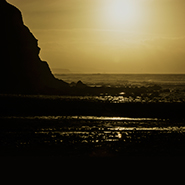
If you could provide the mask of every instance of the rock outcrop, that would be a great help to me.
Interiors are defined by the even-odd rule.
[[[0,0],[0,22],[1,26],[0,33],[1,40],[0,57],[0,93],[42,93],[51,94],[57,92],[61,93],[70,86],[67,83],[61,80],[56,79],[53,75],[47,63],[41,60],[39,57],[40,48],[38,46],[38,41],[26,26],[24,25],[21,13],[18,9],[10,4],[4,0]]]

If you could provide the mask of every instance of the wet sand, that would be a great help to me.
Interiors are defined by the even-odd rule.
[[[81,116],[79,115],[88,116],[100,116],[117,117],[122,116],[120,117],[145,118],[169,118],[175,120],[181,120],[185,118],[185,102],[124,102],[116,103],[113,101],[102,100],[96,99],[96,96],[93,97],[75,96],[68,97],[64,96],[57,96],[25,95],[0,95],[0,117],[7,116]]]
[[[185,147],[185,104],[181,102],[171,103],[137,102],[115,103],[109,101],[95,100],[91,98],[77,97],[45,96],[35,95],[37,96],[0,95],[0,138],[1,156],[51,156],[74,157],[111,157],[134,156],[185,156]]]
[[[31,119],[28,117],[8,117],[0,118],[1,126],[0,134],[1,136],[1,156],[50,156],[73,157],[111,157],[134,156],[185,156],[185,127],[183,121],[172,121],[168,119],[150,119],[116,118],[93,117],[86,119],[83,117],[72,117],[38,116]]]

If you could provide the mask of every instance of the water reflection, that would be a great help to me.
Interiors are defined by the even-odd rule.
[[[107,117],[85,116],[36,116],[34,117],[13,117],[5,118],[11,126],[7,126],[7,130],[2,130],[2,143],[8,145],[8,144],[18,146],[25,146],[29,145],[33,146],[37,145],[41,146],[52,145],[59,147],[64,146],[73,146],[85,144],[99,146],[115,143],[115,150],[117,150],[117,144],[119,145],[118,148],[131,143],[148,143],[149,141],[154,142],[163,140],[165,144],[170,140],[184,141],[185,126],[183,122],[181,123],[173,122],[167,119],[147,118],[139,118],[117,117]],[[5,138],[9,138],[8,140]]]
[[[111,118],[107,123],[107,119],[104,124],[100,124],[94,125],[82,126],[78,125],[75,127],[61,127],[57,129],[55,128],[40,128],[42,129],[36,131],[35,134],[42,135],[43,139],[45,138],[43,137],[49,138],[49,140],[51,140],[56,143],[64,142],[65,143],[93,143],[116,142],[132,142],[136,140],[139,142],[145,138],[145,140],[148,136],[152,135],[156,135],[165,134],[167,138],[166,134],[179,133],[181,134],[185,132],[185,127],[183,126],[156,126],[155,127],[156,123],[153,119],[153,123],[152,124],[151,120],[146,122],[142,127],[142,123],[137,121],[136,123],[132,120],[133,121],[126,124],[125,119],[121,120],[125,122],[119,123],[120,126],[116,125],[114,121],[115,119]],[[131,126],[131,122],[134,125],[136,126]]]
[[[74,119],[79,120],[94,120],[101,121],[99,120],[106,121],[157,121],[161,119],[155,118],[138,118],[122,117],[114,117],[98,116],[100,117],[96,116],[26,116],[22,117],[12,116],[10,117],[4,117],[4,119],[16,119],[33,120],[66,120],[64,119],[70,120]]]

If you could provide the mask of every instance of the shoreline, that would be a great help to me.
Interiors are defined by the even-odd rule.
[[[159,121],[123,121],[91,120],[70,119],[50,120],[43,120],[37,119],[33,120],[17,119],[4,119],[0,118],[1,122],[0,127],[1,125],[0,133],[1,137],[0,144],[1,151],[0,156],[33,156],[31,157],[44,156],[75,157],[85,157],[89,158],[96,157],[116,157],[131,156],[135,157],[142,156],[152,157],[163,156],[184,156],[185,154],[184,146],[185,142],[185,128],[183,122]]]
[[[95,100],[91,98],[86,98],[58,96],[36,95],[0,95],[0,147],[1,151],[0,156],[31,156],[33,157],[42,156],[77,157],[116,157],[131,156],[135,157],[142,156],[152,157],[161,156],[185,156],[185,151],[184,147],[185,141],[185,102],[168,103],[162,102],[138,102],[116,103],[109,101]]]
[[[166,102],[134,102],[116,103],[108,101],[104,101],[96,100],[90,98],[84,99],[79,99],[78,97],[74,98],[57,96],[48,96],[50,97],[44,96],[13,96],[0,96],[0,117],[7,116],[97,116],[120,117],[143,118],[167,118],[177,120],[181,119],[185,119],[185,113],[184,115],[185,107],[185,102],[164,103]]]

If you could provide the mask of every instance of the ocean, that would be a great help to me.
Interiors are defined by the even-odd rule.
[[[69,83],[73,82],[77,83],[76,82],[80,80],[84,83],[91,86],[96,85],[104,85],[117,86],[128,85],[126,84],[133,85],[144,85],[151,84],[170,85],[185,85],[185,74],[73,74],[69,73],[67,74],[55,74],[55,78],[61,79]]]
[[[0,95],[1,108],[0,117],[1,126],[0,133],[0,144],[1,152],[0,156],[51,156],[74,157],[113,157],[134,156],[184,156],[185,154],[185,89],[185,75],[181,74],[98,74],[55,74],[56,78],[61,79],[69,83],[81,81],[89,86],[96,87],[106,86],[109,87],[122,87],[126,90],[120,94],[116,95],[103,94],[98,96],[90,96],[28,95]]]
[[[128,95],[125,94],[125,92],[120,92],[120,96],[110,96],[110,94],[95,97],[91,97],[92,99],[96,99],[104,101],[110,101],[115,103],[134,102],[185,102],[185,74],[72,74],[55,74],[56,78],[63,80],[69,83],[81,81],[87,85],[91,87],[103,87],[101,86],[110,87],[117,87],[130,88],[130,92],[135,92],[135,95],[131,95],[131,93]],[[136,88],[146,87],[147,88],[156,85],[162,87],[158,92],[155,90],[148,93],[138,94]],[[81,99],[87,98],[91,98],[89,97],[78,97]]]

